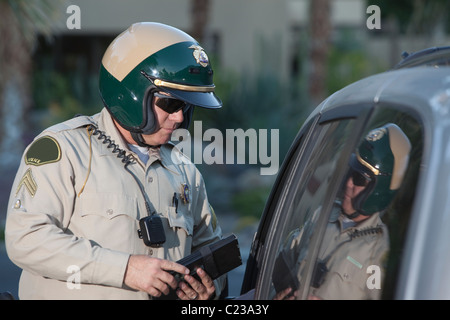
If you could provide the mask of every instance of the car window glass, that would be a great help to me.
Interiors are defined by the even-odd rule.
[[[307,270],[305,262],[312,236],[316,228],[321,209],[327,197],[327,193],[339,159],[346,145],[354,127],[355,120],[346,119],[340,121],[328,122],[318,126],[313,134],[313,138],[309,142],[309,147],[301,155],[306,164],[298,166],[298,170],[293,173],[293,183],[291,187],[281,210],[285,212],[287,217],[283,225],[277,228],[277,244],[273,260],[272,271],[267,272],[271,275],[268,298],[272,299],[288,290],[295,292],[302,282],[303,272]]]
[[[423,135],[421,125],[412,115],[405,111],[400,111],[386,106],[380,108],[375,112],[362,135],[361,141],[365,139],[377,141],[389,141],[389,151],[392,152],[394,144],[401,150],[401,143],[407,143],[402,140],[394,143],[392,139],[388,140],[386,131],[377,128],[393,128],[393,124],[403,132],[411,144],[405,173],[401,181],[400,187],[394,187],[394,178],[398,173],[398,167],[383,167],[388,161],[381,162],[381,170],[366,181],[360,180],[361,190],[359,196],[361,207],[374,207],[367,215],[361,215],[357,218],[350,219],[348,214],[343,214],[346,189],[346,184],[353,186],[353,180],[358,181],[358,176],[350,177],[359,161],[350,159],[346,174],[341,184],[343,188],[339,194],[330,213],[311,278],[308,296],[311,299],[369,299],[394,298],[395,286],[402,255],[402,250],[414,197],[423,147]],[[401,152],[397,152],[392,163],[399,162]],[[371,143],[372,152],[374,153],[381,147]],[[383,184],[383,180],[389,182],[389,187]],[[354,155],[359,152],[356,147]]]

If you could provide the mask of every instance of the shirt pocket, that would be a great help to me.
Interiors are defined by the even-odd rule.
[[[346,257],[340,257],[341,260],[337,262],[335,266],[331,267],[330,273],[331,271],[339,275],[340,279],[344,282],[360,283],[362,279],[366,276],[363,268],[363,264],[348,254]]]
[[[118,194],[83,194],[78,219],[72,223],[72,227],[76,234],[93,241],[103,247],[124,252],[137,252],[140,240],[137,233],[138,227],[138,206],[135,198]]]
[[[323,285],[319,289],[321,298],[330,299],[364,299],[365,297],[367,274],[365,273],[365,269],[363,263],[349,255],[337,257],[341,260],[335,262],[333,265],[329,266],[329,271],[326,277]]]
[[[107,219],[113,219],[119,216],[123,215],[137,220],[138,213],[137,202],[136,198],[118,194],[90,194],[88,195],[83,195],[80,208],[80,212],[81,216],[94,215],[100,216]]]
[[[193,231],[194,225],[193,218],[185,212],[184,213],[184,208],[182,208],[178,207],[178,209],[172,206],[169,206],[167,212],[168,222],[170,227],[174,229],[179,228],[181,228],[185,230],[188,236],[192,236],[193,235]]]

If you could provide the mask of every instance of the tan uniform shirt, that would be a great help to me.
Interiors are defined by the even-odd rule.
[[[313,289],[312,294],[322,299],[379,299],[384,276],[385,266],[385,261],[389,248],[389,237],[387,228],[382,222],[377,212],[367,219],[350,228],[344,228],[342,215],[332,221],[328,224],[326,232],[319,254],[319,259],[326,262],[328,271],[321,286],[317,289]],[[372,273],[379,278],[374,278],[378,283],[378,288],[372,283],[368,284],[367,282]]]
[[[123,280],[130,254],[145,254],[155,257],[176,261],[202,246],[221,238],[221,229],[216,224],[216,218],[209,204],[202,176],[193,164],[173,146],[168,144],[151,153],[148,162],[144,164],[131,152],[115,126],[108,112],[104,108],[102,112],[91,117],[81,116],[49,128],[39,135],[26,149],[13,185],[8,208],[6,231],[6,245],[9,258],[23,270],[19,286],[20,299],[149,299],[147,294],[124,287]],[[128,155],[134,155],[135,160],[127,167],[140,181],[151,208],[162,217],[166,241],[161,248],[148,248],[138,236],[139,220],[147,215],[144,198],[135,179],[125,168],[116,151],[97,135],[90,136],[87,127],[92,122]],[[174,192],[179,196],[178,207],[173,206]],[[188,199],[184,202],[181,197],[183,186]],[[216,290],[221,291],[220,281],[216,281]]]
[[[380,218],[379,213],[375,213],[367,219],[353,226],[344,226],[344,219],[339,206],[335,206],[331,214],[324,237],[321,244],[309,293],[309,298],[316,297],[320,299],[344,300],[349,299],[353,300],[360,299],[379,299],[381,292],[369,279],[373,272],[379,272],[373,278],[382,286],[384,277],[385,265],[385,259],[389,250],[389,236],[387,228]],[[277,258],[286,261],[286,267],[292,270],[283,269],[284,264],[279,263],[280,267],[274,269],[273,280],[283,279],[283,275],[292,275],[286,278],[287,283],[283,283],[284,289],[301,283],[305,270],[305,264],[309,248],[309,241],[321,209],[317,209],[304,227],[293,230],[288,236]],[[322,277],[317,276],[320,269],[317,265],[320,261],[325,265],[327,271],[322,272]],[[293,279],[299,275],[300,279]],[[322,281],[313,281],[320,278]],[[371,283],[367,284],[368,278]]]

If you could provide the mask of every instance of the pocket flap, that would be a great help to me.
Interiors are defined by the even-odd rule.
[[[131,217],[136,218],[137,214],[137,203],[136,198],[118,194],[83,194],[81,202],[81,216],[92,215],[98,215],[110,219],[120,215],[126,215]]]
[[[175,207],[168,207],[168,214],[167,214],[170,227],[174,228],[177,227],[182,228],[186,231],[188,235],[192,236],[193,234],[193,219],[189,216],[187,214],[183,214],[183,213],[180,209],[176,210]]]

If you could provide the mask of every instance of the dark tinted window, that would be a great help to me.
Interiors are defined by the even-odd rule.
[[[298,158],[292,172],[288,172],[292,180],[288,188],[280,198],[284,200],[280,204],[279,211],[283,213],[278,222],[270,226],[276,231],[269,240],[272,252],[268,254],[268,258],[273,257],[265,263],[266,270],[264,273],[268,279],[259,289],[262,298],[274,298],[276,293],[290,287],[295,289],[299,287],[298,274],[305,270],[301,262],[305,260],[319,217],[320,209],[328,197],[329,185],[335,183],[333,176],[348,138],[352,132],[354,120],[342,120],[344,121],[329,122],[316,127],[307,145],[300,148],[294,156]]]
[[[423,135],[421,123],[405,109],[400,107],[385,106],[378,107],[362,131],[356,128],[357,121],[349,119],[332,121],[317,126],[307,144],[297,151],[297,161],[290,173],[291,182],[280,198],[278,219],[272,223],[264,265],[257,287],[258,297],[271,299],[285,296],[290,289],[298,298],[337,299],[369,299],[394,298],[396,283],[403,253],[403,247],[415,194],[423,147]],[[382,139],[376,129],[387,124],[394,124],[410,142],[411,147],[405,171],[397,186],[393,187],[397,169],[383,171],[383,167],[374,175],[365,178],[354,173],[355,160],[357,148],[368,135],[375,139]],[[344,199],[349,178],[363,188],[359,202],[376,207],[370,213],[362,220],[344,213]],[[382,209],[378,210],[377,204],[386,202]],[[384,192],[388,200],[377,196]],[[388,192],[382,181],[388,181]],[[393,162],[398,164],[398,151]]]

